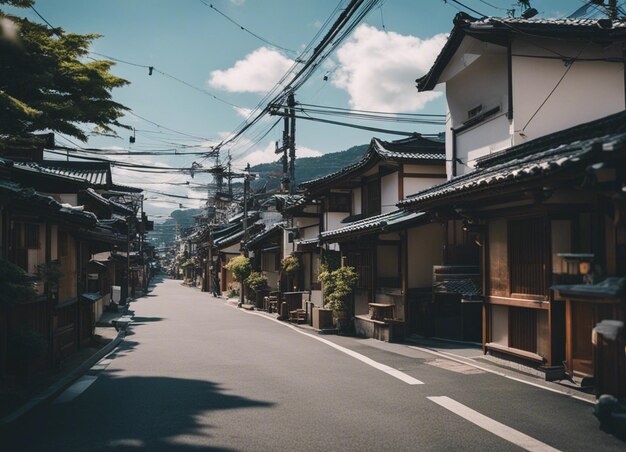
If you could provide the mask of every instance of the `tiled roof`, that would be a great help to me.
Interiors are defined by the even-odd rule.
[[[70,162],[51,160],[45,160],[40,162],[16,162],[15,167],[21,169],[29,169],[41,173],[67,177],[83,181],[92,186],[105,187],[110,181],[110,165],[106,162]]]
[[[513,158],[519,158],[556,147],[564,143],[570,143],[578,140],[582,140],[603,135],[613,134],[626,132],[626,110],[615,114],[604,117],[585,123],[576,125],[567,129],[561,130],[510,148],[478,158],[475,165],[480,168],[484,168],[492,166],[496,164],[505,162]]]
[[[617,133],[581,140],[559,145],[543,151],[528,154],[515,158],[484,168],[479,168],[474,171],[441,184],[432,187],[409,197],[397,204],[403,208],[420,209],[428,208],[433,202],[440,203],[448,203],[454,196],[463,196],[473,193],[523,181],[545,178],[568,168],[589,166],[594,157],[601,156],[607,158],[612,151],[623,150],[626,146],[626,133]]]
[[[533,18],[529,19],[517,18],[503,18],[489,17],[481,19],[477,19],[461,12],[456,15],[453,21],[454,27],[446,43],[428,73],[416,81],[419,92],[432,90],[437,84],[444,69],[456,51],[466,35],[472,36],[485,41],[492,41],[502,43],[509,39],[512,34],[528,35],[535,38],[547,37],[569,39],[583,41],[626,42],[626,21],[622,20],[594,19],[551,19]]]
[[[83,211],[82,208],[75,208],[58,202],[49,196],[42,195],[30,188],[23,188],[15,183],[4,180],[0,180],[0,190],[1,198],[7,197],[12,202],[24,209],[32,209],[43,214],[47,212],[54,215],[58,215],[65,220],[76,223],[89,226],[95,226],[97,219],[93,213]]]
[[[401,140],[389,142],[374,138],[371,141],[368,150],[360,161],[345,167],[340,170],[322,177],[302,183],[299,187],[309,190],[313,189],[318,186],[333,182],[345,177],[353,175],[370,167],[382,160],[413,161],[415,162],[426,161],[432,161],[445,162],[445,143],[440,138],[432,139],[426,138],[416,133],[415,136]]]
[[[214,240],[214,246],[218,248],[223,248],[235,244],[239,242],[243,239],[244,235],[244,231],[241,224],[240,230],[232,234],[226,235]],[[249,236],[252,236],[259,231],[262,226],[261,224],[257,224],[255,223],[248,227],[248,232]]]
[[[284,222],[280,222],[274,224],[250,238],[246,244],[248,248],[261,243],[266,239],[276,232],[280,230],[284,226]]]
[[[320,235],[320,242],[328,242],[342,238],[351,237],[357,235],[368,234],[393,229],[397,227],[406,225],[418,219],[425,218],[425,214],[420,212],[410,212],[402,210],[397,210],[392,212],[371,217],[356,221],[344,227],[332,230],[322,232]]]

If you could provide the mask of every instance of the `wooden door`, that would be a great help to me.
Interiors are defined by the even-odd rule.
[[[592,351],[591,333],[594,326],[594,307],[592,303],[575,302],[571,302],[571,356],[568,360],[569,371],[575,375],[580,376],[590,376],[593,374]]]

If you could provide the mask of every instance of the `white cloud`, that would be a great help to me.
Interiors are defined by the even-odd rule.
[[[281,53],[275,50],[264,47],[261,47],[238,61],[230,69],[212,71],[208,83],[214,88],[220,89],[231,92],[242,92],[265,93],[273,87],[293,64],[292,60],[286,57]]]
[[[355,31],[352,37],[337,52],[337,60],[339,67],[332,78],[334,86],[347,91],[350,96],[350,104],[352,108],[394,112],[407,112],[421,109],[429,101],[441,95],[441,92],[432,92],[418,93],[415,87],[415,80],[427,72],[446,41],[446,34],[438,34],[429,39],[423,40],[413,36],[381,31],[372,26],[361,25]]]
[[[242,6],[244,5],[246,0],[230,0],[231,3],[237,6]]]
[[[233,108],[237,113],[237,114],[246,119],[249,117],[252,112],[252,109],[247,108],[243,107],[233,107]]]

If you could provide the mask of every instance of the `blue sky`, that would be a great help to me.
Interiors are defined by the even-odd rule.
[[[337,18],[332,13],[338,5],[345,6],[348,0],[143,0],[38,0],[35,7],[50,23],[72,32],[101,34],[91,50],[122,60],[155,68],[244,109],[253,108],[290,65],[297,52],[310,42],[326,20]],[[446,113],[442,92],[417,94],[413,81],[427,71],[452,27],[452,19],[458,10],[452,1],[432,0],[385,0],[365,20],[346,43],[309,80],[295,95],[298,102],[349,108],[411,113]],[[235,108],[157,72],[149,77],[147,68],[118,63],[111,72],[130,81],[130,86],[114,90],[114,99],[131,108],[136,114],[160,125],[198,137],[194,139],[159,128],[129,114],[124,121],[137,129],[135,145],[128,144],[129,131],[121,130],[119,138],[92,136],[86,146],[140,150],[169,148],[175,143],[199,146],[214,143],[236,128],[244,118]],[[297,146],[299,156],[317,155],[346,149],[354,145],[368,143],[374,135],[390,141],[401,137],[303,121],[298,121]],[[196,197],[204,196],[202,192],[168,184],[192,180],[196,183],[206,181],[206,177],[177,174],[146,174],[115,170],[117,182]],[[274,160],[272,143],[281,138],[281,126],[277,127],[255,146],[251,140],[272,123],[266,122],[230,147],[236,166]],[[543,17],[564,17],[582,6],[583,0],[532,0],[532,4]],[[149,164],[188,167],[198,156],[128,156],[115,158]],[[487,15],[502,16],[515,2],[511,0],[463,0],[464,4]],[[276,49],[243,31],[211,8],[209,4],[268,41],[296,53]],[[370,126],[431,133],[440,129],[419,125],[384,123]],[[178,206],[160,199],[146,202],[147,213],[164,214]],[[32,10],[11,11],[41,23]],[[184,206],[192,206],[200,203],[183,201]],[[60,137],[59,144],[69,144]]]

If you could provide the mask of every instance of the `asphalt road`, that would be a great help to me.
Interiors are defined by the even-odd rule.
[[[195,289],[181,286],[179,281],[164,280],[147,296],[130,305],[135,312],[135,324],[121,347],[55,400],[31,413],[14,425],[0,444],[1,451],[33,451],[164,450],[168,451],[231,450],[287,451],[296,450],[423,451],[490,450],[626,450],[626,444],[600,431],[588,403],[448,361],[405,346],[344,337],[321,336],[271,320],[266,315],[246,313]]]

